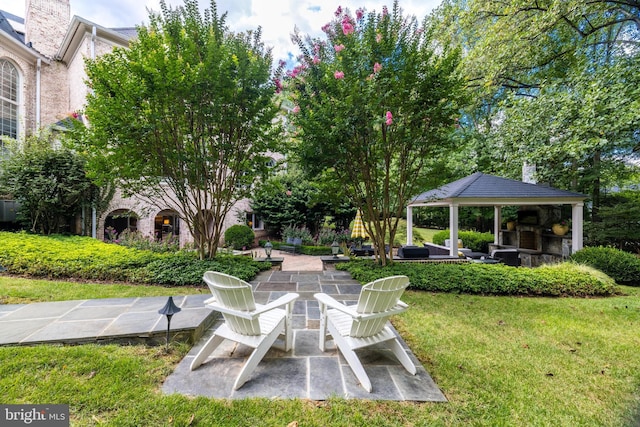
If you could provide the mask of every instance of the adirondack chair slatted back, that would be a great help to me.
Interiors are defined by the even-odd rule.
[[[403,292],[409,284],[409,279],[405,276],[393,276],[379,279],[363,286],[360,295],[356,309],[357,313],[367,314],[384,312],[391,309],[397,305]],[[350,337],[366,337],[375,335],[383,329],[389,317],[384,317],[361,321],[355,321],[352,323]]]
[[[204,274],[204,280],[215,297],[218,303],[228,308],[239,311],[253,311],[256,307],[252,289],[250,284],[240,279],[223,273],[209,271]],[[260,335],[261,333],[258,318],[252,320],[226,313],[222,313],[225,320],[229,328],[235,332],[244,335]]]

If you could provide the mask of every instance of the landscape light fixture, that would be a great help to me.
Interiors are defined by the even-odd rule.
[[[265,252],[266,256],[266,258],[268,261],[271,257],[273,246],[270,241],[267,241],[264,247]]]
[[[340,249],[339,245],[335,239],[331,245],[331,251],[334,258],[338,258],[339,249]]]
[[[167,301],[164,307],[159,310],[158,313],[167,317],[167,325],[166,342],[167,350],[169,345],[170,339],[170,324],[172,316],[177,313],[182,309],[175,305],[174,301],[172,296],[170,296]]]

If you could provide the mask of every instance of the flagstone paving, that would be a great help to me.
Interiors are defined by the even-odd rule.
[[[252,282],[256,302],[264,304],[288,292],[297,292],[300,296],[293,309],[294,348],[286,353],[274,346],[260,363],[247,382],[239,390],[233,391],[232,385],[251,349],[228,341],[218,348],[205,363],[194,371],[189,370],[190,362],[221,320],[219,314],[204,307],[204,300],[211,296],[207,293],[174,297],[174,301],[182,310],[171,319],[171,339],[197,343],[162,385],[162,392],[235,399],[248,397],[289,398],[324,400],[333,396],[382,400],[430,401],[445,402],[446,398],[411,351],[407,351],[418,369],[415,376],[408,373],[389,351],[382,346],[357,351],[372,382],[373,390],[369,394],[361,387],[345,360],[328,340],[328,351],[322,352],[318,347],[320,312],[313,293],[324,292],[350,305],[357,301],[361,286],[348,273],[334,270],[323,271],[318,257],[291,255],[285,259],[285,264],[294,267],[307,265],[314,270],[294,271],[270,271],[259,274]],[[157,313],[167,301],[167,297],[117,298],[9,305],[0,305],[0,345],[73,344],[114,342],[164,344],[167,327],[166,317]]]
[[[217,324],[202,339],[179,364],[163,385],[163,392],[233,399],[249,397],[284,398],[297,398],[317,400],[325,400],[333,396],[349,398],[363,398],[375,400],[428,401],[445,402],[446,398],[410,350],[409,355],[418,369],[415,376],[408,373],[384,345],[357,351],[372,382],[373,389],[370,394],[362,388],[343,357],[335,348],[332,341],[328,341],[328,351],[323,352],[318,348],[320,314],[317,301],[313,297],[313,293],[322,292],[327,293],[349,305],[357,301],[361,286],[345,272],[332,270],[306,272],[276,271],[261,273],[252,283],[256,302],[265,304],[288,292],[297,292],[301,297],[295,302],[293,315],[294,337],[293,349],[288,354],[273,346],[248,380],[239,390],[233,391],[232,385],[251,349],[245,346],[227,341],[216,350],[203,365],[193,371],[188,370],[192,360]]]

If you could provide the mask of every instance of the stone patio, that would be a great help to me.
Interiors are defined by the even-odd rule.
[[[294,349],[287,353],[277,349],[277,344],[270,350],[244,385],[237,391],[232,390],[232,385],[250,349],[227,341],[214,352],[204,364],[194,371],[189,370],[191,360],[222,319],[218,314],[204,307],[204,300],[211,296],[204,289],[202,294],[174,297],[174,301],[182,310],[173,317],[171,323],[171,339],[197,343],[168,377],[162,387],[163,393],[235,399],[251,397],[325,400],[333,396],[379,400],[446,402],[446,398],[414,355],[408,351],[417,368],[416,376],[409,374],[388,350],[382,347],[359,350],[359,355],[372,382],[373,390],[369,394],[362,388],[344,359],[335,348],[332,340],[328,341],[328,351],[323,352],[318,348],[319,308],[313,294],[322,291],[350,305],[357,301],[361,286],[348,273],[334,270],[323,271],[319,258],[294,255],[288,261],[290,266],[312,266],[312,271],[270,271],[261,273],[252,282],[256,302],[264,304],[288,292],[297,292],[300,296],[293,307]],[[167,326],[166,318],[157,312],[166,303],[167,297],[145,298],[118,298],[10,305],[0,305],[0,345],[32,345],[43,344],[74,345],[88,343],[145,343],[164,346]],[[401,344],[407,349],[405,342],[400,338]]]

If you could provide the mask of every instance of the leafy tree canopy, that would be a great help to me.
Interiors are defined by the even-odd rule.
[[[437,32],[439,43],[458,45],[464,53],[461,68],[474,92],[474,103],[463,113],[461,135],[466,143],[463,158],[467,159],[467,173],[476,170],[518,178],[523,163],[536,165],[538,179],[558,187],[584,192],[592,197],[595,220],[602,187],[618,185],[634,172],[633,161],[640,147],[640,89],[638,73],[640,45],[640,5],[637,1],[517,0],[507,2],[492,0],[445,0],[430,20]]]
[[[341,229],[346,228],[355,215],[355,210],[339,193],[327,191],[327,188],[318,183],[307,180],[298,172],[292,172],[287,174],[277,175],[256,187],[251,203],[253,211],[262,218],[271,233],[278,235],[287,227],[305,228],[315,235],[324,223],[327,216],[332,216],[337,227]]]
[[[265,153],[277,149],[278,129],[273,123],[278,109],[273,100],[275,88],[271,73],[272,53],[261,43],[261,30],[234,35],[225,25],[226,13],[219,17],[215,1],[201,16],[196,0],[185,0],[184,6],[171,9],[161,0],[161,14],[150,13],[150,25],[138,28],[138,37],[125,49],[117,49],[86,64],[91,89],[86,110],[90,123],[84,136],[76,138],[80,148],[92,153],[91,164],[95,173],[106,181],[113,178],[128,195],[134,193],[163,208],[169,206],[177,210],[191,232],[202,258],[215,256],[222,234],[224,219],[235,202],[249,194],[250,186],[266,166]]]
[[[92,205],[92,200],[97,194],[96,188],[88,178],[85,171],[85,160],[78,155],[69,150],[53,148],[53,138],[49,133],[29,137],[23,142],[14,141],[6,157],[0,164],[0,188],[6,193],[11,194],[20,205],[19,220],[35,233],[48,234],[69,231],[64,227],[74,222],[76,214],[80,213],[83,206]]]
[[[301,64],[289,74],[288,85],[295,105],[292,116],[293,123],[298,126],[297,151],[304,170],[313,174],[326,173],[341,184],[355,206],[362,209],[366,221],[372,220],[373,229],[368,231],[377,247],[384,247],[386,235],[393,242],[398,222],[409,199],[424,190],[422,185],[430,160],[450,147],[450,137],[462,100],[462,79],[455,73],[459,54],[440,49],[436,53],[430,32],[420,25],[415,17],[405,17],[396,1],[391,12],[385,7],[380,13],[357,10],[354,15],[340,7],[335,14],[335,18],[323,28],[326,38],[313,39],[296,33],[293,38],[302,51]]]

